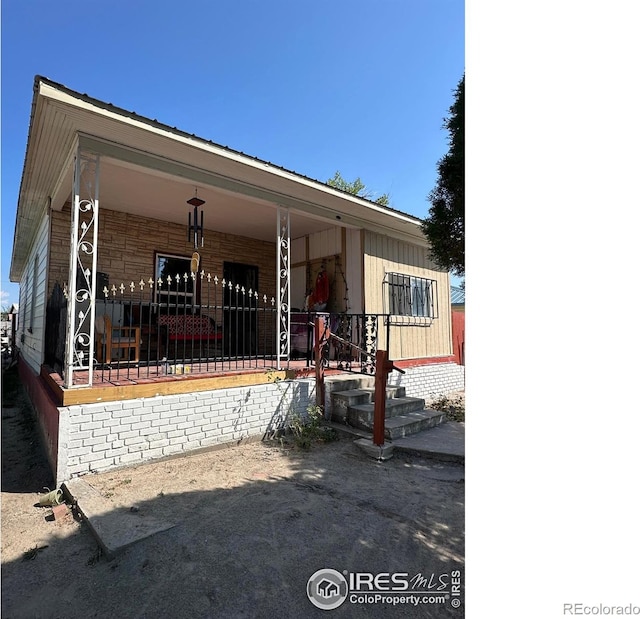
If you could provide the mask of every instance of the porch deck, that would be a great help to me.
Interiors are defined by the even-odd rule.
[[[306,360],[289,360],[283,370],[276,370],[275,361],[273,367],[242,367],[241,361],[231,360],[214,363],[190,363],[188,372],[180,374],[166,374],[166,367],[161,364],[145,366],[123,365],[109,369],[94,370],[93,386],[88,386],[88,370],[74,371],[74,383],[87,386],[77,386],[70,389],[65,388],[63,377],[49,366],[42,366],[41,377],[49,387],[57,404],[63,406],[100,402],[124,400],[161,395],[182,394],[203,391],[268,383],[279,379],[310,378],[315,377],[315,367],[307,364]],[[325,369],[325,375],[344,373],[344,370],[329,367]]]

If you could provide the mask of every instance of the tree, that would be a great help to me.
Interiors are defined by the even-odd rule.
[[[382,206],[389,206],[389,194],[385,193],[374,200],[373,197],[374,194],[366,187],[359,177],[352,182],[346,181],[342,176],[339,171],[336,171],[333,178],[327,180],[327,184],[335,188],[366,199],[371,200]]]
[[[449,116],[445,118],[443,126],[449,133],[449,151],[437,163],[438,177],[437,184],[427,197],[431,205],[428,217],[423,220],[421,227],[431,246],[432,255],[437,264],[459,276],[463,276],[465,271],[464,220],[464,190],[465,186],[464,139],[464,74],[454,92],[454,101],[449,110]]]

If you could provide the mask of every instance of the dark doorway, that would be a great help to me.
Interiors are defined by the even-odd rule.
[[[224,293],[224,346],[225,354],[232,355],[255,355],[257,351],[257,314],[255,297],[250,298],[248,291],[258,291],[258,267],[251,265],[229,262],[223,262],[223,275],[226,282],[231,282],[233,287],[226,286]],[[245,292],[240,291],[243,286]]]

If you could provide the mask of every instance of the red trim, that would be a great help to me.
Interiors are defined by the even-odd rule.
[[[46,449],[55,475],[57,467],[59,423],[59,411],[44,380],[34,372],[24,361],[19,359],[18,370],[23,386],[28,395],[32,405],[36,411],[41,429],[44,436]]]
[[[451,356],[434,357],[413,359],[393,360],[394,365],[401,368],[409,368],[436,364],[451,363],[455,363],[455,358],[452,354]]]

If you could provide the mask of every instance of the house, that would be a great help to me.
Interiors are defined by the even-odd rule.
[[[452,311],[463,312],[465,311],[465,289],[457,287],[451,286],[451,307]]]
[[[451,286],[452,334],[454,357],[457,364],[465,365],[465,289]]]
[[[304,316],[297,324],[298,345],[308,353],[313,337],[310,325],[316,314],[303,312],[310,291],[322,280],[322,316],[351,346],[337,350],[329,359],[343,369],[370,371],[376,348],[388,348],[390,357],[408,371],[402,377],[408,393],[435,393],[462,388],[463,374],[453,361],[449,276],[433,264],[417,218],[340,191],[323,183],[72,90],[39,75],[35,79],[28,141],[17,210],[10,278],[20,284],[20,318],[17,336],[22,380],[37,411],[49,457],[58,483],[74,476],[264,434],[285,424],[290,411],[304,411],[316,394],[308,355],[292,354],[292,316]]]

